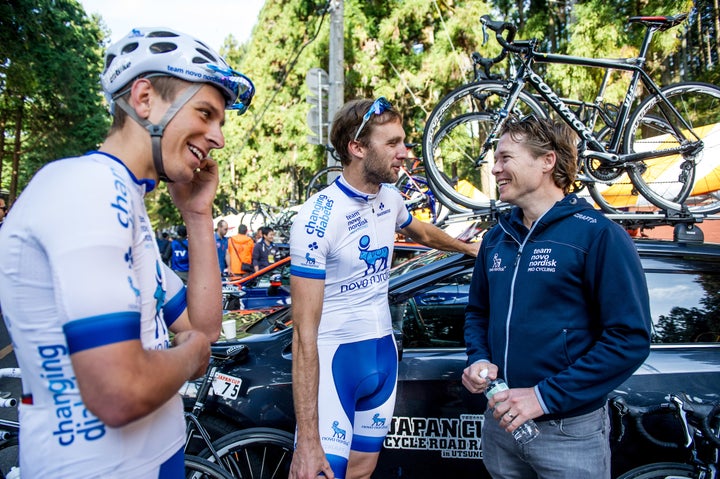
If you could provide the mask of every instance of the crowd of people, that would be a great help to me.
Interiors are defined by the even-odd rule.
[[[479,243],[461,241],[410,215],[394,185],[407,154],[402,114],[383,98],[350,100],[334,115],[330,137],[344,169],[336,182],[308,199],[293,222],[290,238],[293,329],[292,368],[297,440],[290,470],[291,479],[371,478],[390,423],[363,429],[372,416],[393,417],[399,358],[388,303],[389,270],[396,231],[430,247],[477,257],[466,315],[465,336],[469,360],[461,381],[471,393],[482,394],[493,379],[504,378],[510,388],[491,397],[482,430],[483,459],[493,478],[610,478],[607,395],[640,365],[649,352],[649,312],[647,288],[637,254],[627,233],[568,190],[576,177],[576,139],[570,129],[543,119],[509,119],[499,136],[493,170],[502,200],[515,206]],[[107,50],[101,81],[114,115],[110,132],[97,152],[49,163],[36,174],[6,217],[6,198],[0,198],[0,301],[22,373],[23,396],[20,408],[20,460],[23,477],[183,477],[184,405],[177,393],[183,383],[201,376],[207,368],[211,343],[219,339],[222,318],[221,276],[250,274],[278,260],[273,228],[261,227],[256,242],[242,224],[230,238],[225,220],[213,227],[212,206],[219,180],[218,166],[209,153],[224,146],[225,110],[245,113],[255,92],[252,82],[193,37],[168,29],[135,29]],[[153,237],[143,197],[163,180],[184,221],[173,236]],[[540,435],[529,444],[517,444],[510,433],[530,418],[539,424]],[[322,433],[320,426],[331,424],[343,431],[341,440]],[[537,267],[541,257],[553,263],[553,268]]]
[[[251,235],[247,226],[243,224],[239,224],[237,234],[228,237],[228,222],[221,218],[217,223],[214,234],[215,244],[218,261],[219,273],[222,277],[232,280],[240,278],[258,271],[276,262],[279,258],[280,248],[274,241],[274,231],[272,227],[264,226]],[[186,283],[189,269],[189,255],[187,229],[183,224],[171,230],[157,231],[156,240],[162,261],[172,269]],[[0,226],[2,223],[2,216],[0,216]]]

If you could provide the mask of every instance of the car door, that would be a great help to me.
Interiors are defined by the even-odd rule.
[[[403,344],[402,359],[399,364],[398,391],[395,412],[377,468],[377,477],[395,477],[430,478],[445,477],[490,478],[483,465],[480,444],[480,433],[485,405],[484,396],[471,395],[461,384],[461,375],[467,360],[463,338],[464,311],[472,272],[470,263],[448,275],[439,277],[404,300],[390,304],[395,326],[402,329]]]

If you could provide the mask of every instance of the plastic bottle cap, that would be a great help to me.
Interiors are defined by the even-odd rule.
[[[489,371],[486,367],[485,369],[481,370],[479,374],[480,377],[484,379],[487,377]]]

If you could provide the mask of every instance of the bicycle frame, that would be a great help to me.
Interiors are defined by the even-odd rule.
[[[510,81],[509,95],[503,108],[500,112],[501,119],[489,134],[475,165],[480,165],[490,150],[500,130],[528,82],[539,94],[572,128],[586,144],[586,151],[580,152],[581,156],[592,157],[611,164],[635,162],[646,159],[683,153],[695,147],[695,142],[700,140],[688,123],[669,101],[657,85],[644,70],[646,54],[656,28],[648,27],[639,56],[634,58],[614,59],[600,59],[559,54],[543,53],[536,50],[537,40],[518,41],[512,44],[523,49],[523,52],[512,52],[517,56],[523,56],[520,67],[514,79]],[[610,125],[613,131],[608,147],[604,146],[597,138],[591,129],[569,108],[565,102],[532,68],[534,62],[565,64],[601,68],[608,70],[616,70],[629,71],[633,73],[627,92],[618,112],[614,125]],[[684,138],[683,129],[692,133],[696,140],[679,147],[655,151],[622,154],[618,151],[628,118],[637,95],[637,87],[640,82],[654,95],[660,95],[669,113],[679,120],[680,125],[668,124],[675,134]]]
[[[437,220],[436,209],[437,201],[428,182],[414,177],[405,165],[400,166],[400,175],[405,176],[407,180],[400,191],[403,197],[407,196],[407,192],[413,188],[418,192],[422,192],[428,203],[428,207],[431,213],[431,218],[433,223]],[[419,202],[420,200],[410,203],[407,202],[411,199],[406,200],[406,206],[410,207],[415,203]]]

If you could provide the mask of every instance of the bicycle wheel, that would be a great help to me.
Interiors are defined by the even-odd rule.
[[[344,167],[338,165],[323,168],[317,173],[313,177],[309,183],[306,192],[306,199],[307,199],[314,194],[330,185],[342,171]]]
[[[189,455],[185,455],[185,479],[233,479],[232,475],[225,471],[218,465],[200,457]]]
[[[618,479],[697,479],[698,477],[694,467],[690,465],[681,463],[657,463],[653,464],[647,464],[631,470],[619,476]]]
[[[219,439],[213,443],[224,468],[232,473],[233,477],[239,478],[268,479],[288,478],[294,447],[294,436],[286,431],[267,428],[252,428],[231,433]],[[199,455],[212,461],[213,457],[209,450],[205,450]]]
[[[633,183],[639,192],[652,206],[669,211],[681,211],[685,206],[691,213],[710,214],[720,211],[720,88],[708,84],[687,82],[663,88],[662,93],[687,123],[691,130],[685,127],[667,105],[661,95],[654,95],[644,100],[630,118],[625,134],[624,145],[627,153],[668,150],[687,147],[683,153],[667,154],[630,165],[628,172]]]
[[[482,81],[463,85],[444,97],[433,110],[428,118],[423,134],[423,146],[424,164],[430,184],[446,197],[463,207],[476,210],[488,208],[496,195],[494,180],[491,174],[493,159],[490,151],[480,165],[476,165],[489,133],[504,114],[500,111],[504,109],[509,92],[504,83],[495,81]],[[534,115],[539,118],[546,118],[547,114],[542,105],[529,94],[522,91],[511,113],[520,117]]]

